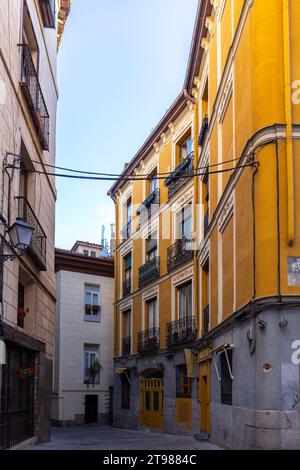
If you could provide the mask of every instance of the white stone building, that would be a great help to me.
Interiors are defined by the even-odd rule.
[[[52,407],[52,421],[54,425],[63,426],[79,425],[83,423],[108,421],[109,415],[110,389],[113,377],[113,310],[114,288],[114,265],[113,258],[88,255],[72,250],[56,250],[55,261],[57,292],[55,361]],[[80,242],[84,249],[90,249],[91,244]],[[93,366],[100,364],[100,371]]]
[[[36,172],[47,172],[47,165],[55,165],[56,115],[58,95],[57,72],[57,50],[71,5],[71,0],[0,0],[0,262],[0,394],[0,448],[11,448],[28,440],[43,442],[49,439],[50,430],[51,382],[54,345],[55,305],[56,299],[54,261],[54,240],[56,191],[54,178]],[[11,246],[8,228],[13,226],[17,218],[21,218],[33,228],[32,241],[25,255],[13,260],[3,258],[17,255],[16,245]]]

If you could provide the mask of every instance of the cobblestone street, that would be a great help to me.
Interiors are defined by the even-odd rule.
[[[220,448],[207,442],[199,442],[192,436],[179,436],[144,430],[131,430],[115,428],[105,425],[87,425],[83,426],[70,428],[52,428],[52,438],[50,442],[34,447],[34,450],[133,450],[221,450]]]

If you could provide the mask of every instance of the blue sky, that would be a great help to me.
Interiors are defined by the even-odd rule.
[[[56,164],[77,169],[113,173],[119,173],[140,147],[182,89],[187,64],[198,0],[88,0],[73,0],[72,10],[66,27],[58,59],[58,78],[60,91],[57,126],[57,153]],[[109,224],[114,222],[114,211],[112,202],[106,194],[112,182],[77,181],[57,178],[58,199],[56,209],[56,247],[70,249],[77,239],[100,243],[102,223],[106,225],[106,235],[109,236]]]

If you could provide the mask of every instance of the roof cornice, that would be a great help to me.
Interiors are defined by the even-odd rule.
[[[114,262],[113,258],[98,257],[90,257],[80,254],[71,252],[67,250],[55,249],[55,272],[64,271],[76,272],[81,273],[93,275],[114,278]]]

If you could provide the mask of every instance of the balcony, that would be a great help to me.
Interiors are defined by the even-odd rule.
[[[194,316],[187,316],[189,317],[182,318],[176,321],[167,324],[167,347],[180,345],[192,342],[196,340],[196,322]]]
[[[125,281],[123,283],[123,297],[125,297],[131,294],[131,278],[127,278],[129,279],[125,279]]]
[[[39,0],[44,26],[46,28],[50,28],[55,29],[55,0]]]
[[[122,355],[130,355],[131,351],[131,336],[129,336],[122,339]]]
[[[41,146],[43,150],[49,150],[49,116],[39,82],[34,63],[28,45],[24,44],[22,54],[22,73],[20,85],[21,88],[28,105],[38,136]]]
[[[141,205],[136,211],[136,215],[140,216],[140,223],[144,223],[148,219],[152,212],[154,212],[157,207],[160,203],[160,192],[159,188],[156,188],[144,201]]]
[[[31,244],[28,249],[28,252],[39,268],[40,271],[46,271],[46,244],[47,238],[37,218],[27,199],[23,197],[15,197],[18,202],[18,216],[20,217],[34,229],[33,231]]]
[[[152,329],[145,330],[137,334],[137,342],[138,352],[140,353],[151,352],[156,350],[159,349],[159,328],[150,328]]]
[[[192,151],[185,159],[180,162],[180,163],[176,168],[171,174],[165,181],[165,185],[168,189],[168,197],[171,198],[175,194],[192,178],[194,174],[194,170],[193,165],[194,155]]]
[[[123,240],[124,241],[130,238],[131,234],[131,220],[127,222],[121,231],[121,237]]]
[[[184,238],[177,240],[172,246],[168,247],[167,256],[167,261],[168,273],[174,269],[179,265],[189,260],[193,259],[194,253],[194,243],[192,238],[182,237]]]
[[[209,309],[209,305],[207,305],[203,311],[203,335],[207,334],[209,330],[209,313],[210,315]]]
[[[207,210],[204,217],[204,236],[205,236],[208,230],[209,224],[209,211],[207,208]]]
[[[203,118],[202,124],[199,135],[198,139],[198,143],[199,147],[202,147],[204,143],[205,139],[208,129],[208,125],[209,123],[208,118],[207,116]]]
[[[154,257],[154,258],[148,261],[143,265],[139,268],[139,288],[141,288],[150,283],[159,277],[160,273],[160,258],[158,257]]]

